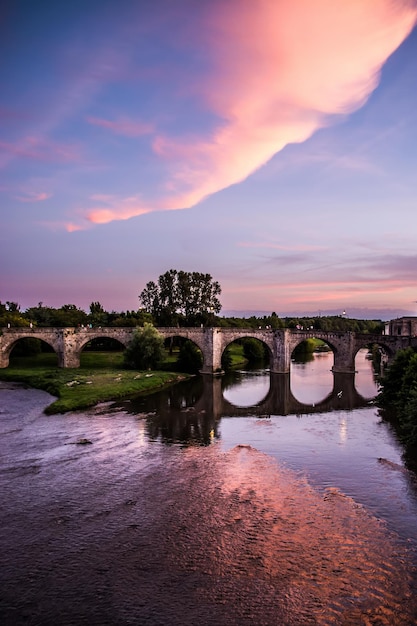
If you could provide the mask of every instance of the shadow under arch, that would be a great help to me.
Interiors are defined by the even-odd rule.
[[[97,354],[101,354],[108,353],[117,354],[121,364],[124,352],[126,348],[125,344],[118,339],[99,335],[91,340],[83,343],[80,348],[78,355],[80,367],[101,367],[106,368],[108,364],[106,359],[97,359]]]
[[[26,366],[33,368],[48,366],[57,367],[59,364],[59,354],[56,347],[53,342],[38,338],[34,338],[29,332],[26,336],[21,336],[9,345],[6,354],[9,363],[8,366],[18,365],[20,358],[24,358]]]

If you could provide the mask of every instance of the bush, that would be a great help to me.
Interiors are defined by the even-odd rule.
[[[187,340],[181,346],[177,362],[177,370],[183,372],[193,374],[197,374],[201,370],[203,363],[203,359],[202,354],[198,347],[191,341]]]
[[[244,357],[250,362],[258,361],[263,360],[265,356],[264,349],[262,342],[254,338],[242,339]]]
[[[308,338],[296,346],[293,352],[293,358],[299,358],[304,356],[313,354],[318,344],[316,340],[312,338]]]
[[[164,358],[164,345],[163,338],[153,326],[153,324],[145,323],[144,327],[137,329],[130,344],[124,354],[124,366],[128,369],[137,369],[141,370],[150,369],[158,369]]]
[[[232,367],[233,360],[232,357],[230,346],[228,346],[223,352],[221,359],[221,367],[224,372],[228,372]]]

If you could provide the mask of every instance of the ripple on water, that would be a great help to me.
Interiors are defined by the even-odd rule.
[[[412,557],[393,532],[354,500],[334,488],[318,493],[305,478],[249,446],[237,446],[224,453],[220,446],[180,448],[144,443],[138,421],[122,415],[89,417],[74,414],[64,417],[42,417],[2,440],[7,452],[2,468],[36,461],[40,472],[0,475],[0,486],[5,496],[0,513],[0,581],[2,588],[0,616],[1,624],[116,624],[250,626],[327,624],[409,626],[416,621],[416,600],[412,593]],[[86,435],[94,444],[87,446],[65,445]],[[37,455],[26,453],[29,445],[39,450]]]

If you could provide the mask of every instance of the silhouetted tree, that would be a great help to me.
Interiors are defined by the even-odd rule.
[[[149,281],[139,296],[140,301],[144,309],[153,316],[158,325],[175,325],[181,320],[188,324],[207,324],[214,319],[214,314],[219,313],[222,307],[218,298],[221,292],[220,284],[212,279],[211,275],[197,272],[186,272],[172,269],[159,276],[157,283]]]

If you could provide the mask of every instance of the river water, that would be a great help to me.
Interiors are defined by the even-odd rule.
[[[43,410],[52,398],[40,391],[0,382],[0,624],[190,625],[366,625],[409,626],[417,623],[417,480],[402,464],[401,449],[388,425],[382,423],[372,402],[377,390],[365,352],[357,357],[354,385],[331,374],[332,355],[322,353],[307,363],[293,363],[290,381],[272,378],[268,371],[238,372],[232,380],[193,381],[142,399],[98,406],[90,411],[45,417]]]

